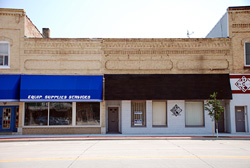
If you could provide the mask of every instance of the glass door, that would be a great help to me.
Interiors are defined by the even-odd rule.
[[[17,130],[18,125],[18,121],[19,107],[17,106],[1,106],[0,109],[0,132],[16,132]]]

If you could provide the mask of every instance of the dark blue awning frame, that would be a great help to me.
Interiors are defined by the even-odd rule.
[[[103,102],[103,76],[81,76],[75,75],[77,76],[49,75],[21,75],[20,97],[20,101],[23,102]]]
[[[0,102],[19,102],[20,96],[20,75],[0,75]]]

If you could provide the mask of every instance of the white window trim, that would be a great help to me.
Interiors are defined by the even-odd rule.
[[[0,69],[10,69],[10,43],[7,41],[0,41],[0,44],[3,43],[7,44],[6,43],[8,44],[8,66],[0,65]]]
[[[246,45],[247,43],[250,44],[250,41],[246,41],[244,44],[244,66],[246,67],[250,67],[250,63],[248,66],[246,63],[246,58],[247,60],[246,55]]]

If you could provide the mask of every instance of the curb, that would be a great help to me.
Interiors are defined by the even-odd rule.
[[[248,136],[224,136],[216,138],[217,137],[209,136],[98,136],[74,137],[48,137],[44,136],[46,137],[12,137],[0,138],[0,142],[16,142],[35,141],[74,141],[93,140],[250,140],[250,137]]]

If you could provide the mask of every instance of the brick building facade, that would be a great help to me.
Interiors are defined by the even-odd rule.
[[[239,132],[249,132],[250,128],[250,54],[250,7],[245,7],[229,7],[226,13],[206,38],[160,39],[111,39],[105,38],[91,39],[49,38],[49,33],[41,34],[37,28],[27,16],[24,10],[10,9],[0,9],[0,76],[1,82],[0,87],[0,118],[1,126],[0,131],[18,132],[20,134],[71,134],[120,132],[124,134],[129,133],[200,133],[207,134],[212,133],[213,123],[204,108],[204,104],[214,90],[218,93],[218,97],[226,110],[220,123],[220,132],[234,133]]]

